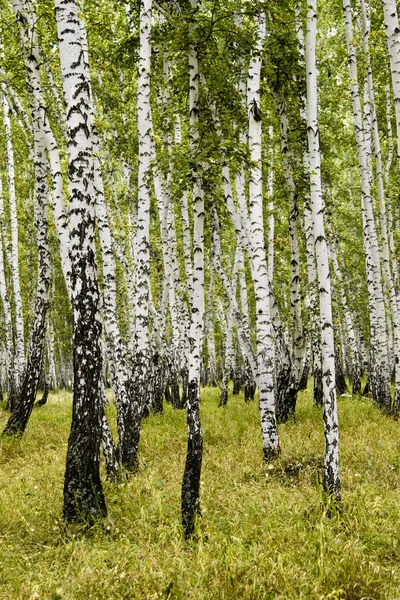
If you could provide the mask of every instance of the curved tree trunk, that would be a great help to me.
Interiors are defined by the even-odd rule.
[[[26,54],[27,80],[30,97],[34,136],[35,196],[35,217],[36,239],[38,255],[38,276],[35,309],[33,324],[30,334],[27,360],[17,396],[18,400],[6,425],[3,434],[22,434],[25,430],[35,402],[40,378],[43,367],[47,318],[47,312],[49,305],[51,266],[48,233],[48,199],[49,193],[47,181],[48,165],[43,123],[46,121],[41,92],[37,36],[34,26],[32,9],[27,1],[14,0],[13,5],[14,11],[21,30],[21,41]]]

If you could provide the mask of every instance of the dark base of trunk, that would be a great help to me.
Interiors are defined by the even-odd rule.
[[[367,396],[370,392],[369,380],[367,379],[366,383],[363,390],[362,391],[362,396]]]
[[[164,394],[165,399],[168,404],[172,404],[172,396],[170,388],[170,384],[169,382],[165,389]]]
[[[276,419],[278,424],[285,423],[289,421],[295,422],[295,414],[297,398],[297,389],[291,380],[291,373],[289,368],[282,368],[277,375],[277,384],[276,405],[275,409]]]
[[[163,408],[163,404],[164,390],[162,390],[158,389],[155,394],[153,398],[152,407],[152,412],[158,414],[162,414],[164,410]]]
[[[194,533],[196,518],[201,515],[200,508],[200,482],[202,459],[202,447],[203,447],[199,408],[199,392],[196,382],[189,387],[187,421],[188,419],[188,441],[186,463],[183,477],[181,499],[182,521],[185,539],[190,538]]]
[[[278,424],[281,424],[289,422],[295,423],[296,417],[295,412],[296,414],[297,392],[295,389],[290,388],[286,390],[285,389],[285,393],[281,395],[279,403],[277,401],[276,410],[276,419]]]
[[[340,395],[344,394],[347,390],[347,383],[344,376],[341,358],[338,348],[335,353],[335,381],[337,393]]]
[[[25,430],[32,412],[35,401],[39,379],[39,377],[34,368],[29,369],[30,365],[28,365],[27,370],[19,396],[19,398],[3,431],[2,435],[22,435]]]
[[[340,481],[337,481],[332,472],[326,472],[325,470],[324,474],[323,487],[325,496],[330,502],[339,503],[341,502],[341,490]]]
[[[17,400],[17,395],[14,381],[10,382],[9,383],[8,390],[7,401],[5,409],[10,412],[14,412],[12,411],[16,408]]]
[[[123,468],[130,473],[135,473],[138,469],[138,448],[140,439],[141,421],[140,410],[137,399],[133,398],[125,414],[124,423],[124,435],[122,440],[121,440],[118,448],[120,461]]]
[[[237,368],[235,368],[233,374],[233,389],[232,394],[237,396],[240,392],[242,387],[242,376],[240,370]]]
[[[254,401],[255,394],[256,390],[256,384],[253,382],[246,382],[244,388],[244,399],[246,403],[253,401]]]
[[[322,407],[323,405],[323,391],[322,372],[320,369],[316,369],[314,373],[314,405]]]
[[[299,391],[303,391],[307,389],[310,366],[308,361],[306,361],[304,365],[304,366],[301,378],[299,384]]]
[[[166,357],[161,353],[156,351],[152,358],[152,392],[150,395],[150,412],[158,414],[163,413],[163,400],[168,380],[168,371]]]
[[[345,394],[347,390],[348,392],[347,383],[342,372],[338,373],[340,374],[336,374],[336,389],[338,394],[340,395]]]
[[[399,389],[395,389],[394,399],[393,403],[393,407],[392,411],[394,420],[398,421],[399,417],[400,405],[400,391]]]
[[[179,379],[177,375],[171,383],[171,389],[172,405],[174,409],[180,410],[185,408],[185,404],[183,402],[183,398],[181,398],[180,392]]]
[[[49,394],[49,386],[46,382],[45,386],[44,391],[42,398],[38,401],[36,402],[36,406],[40,407],[43,406],[47,403]]]
[[[82,436],[71,431],[67,461],[64,489],[64,499],[63,516],[67,522],[84,522],[90,524],[105,517],[107,512],[99,471],[99,443],[93,439],[89,440],[87,436]]]
[[[121,470],[118,458],[118,451],[116,447],[105,415],[103,415],[102,422],[101,443],[101,447],[104,458],[107,480],[115,483],[121,480]]]
[[[181,371],[182,382],[182,395],[181,402],[183,407],[185,408],[187,407],[188,397],[188,382],[189,384],[188,376],[189,378],[189,373],[187,368],[186,368]]]
[[[369,379],[370,387],[372,398],[374,402],[378,403],[382,410],[386,412],[387,414],[391,414],[392,410],[392,402],[389,382],[384,379],[381,372],[377,369],[371,372]]]
[[[223,381],[221,389],[219,402],[218,407],[223,407],[227,405],[228,399],[228,383],[227,381]]]
[[[265,463],[269,463],[274,460],[280,455],[281,451],[279,445],[277,448],[273,449],[263,449],[263,462]]]
[[[354,395],[358,394],[361,395],[361,378],[360,373],[353,373],[352,390],[352,394]]]

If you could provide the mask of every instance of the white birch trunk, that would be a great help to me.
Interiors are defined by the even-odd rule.
[[[304,348],[304,342],[302,318],[301,301],[300,268],[300,259],[298,235],[298,208],[297,204],[298,196],[295,183],[292,163],[293,160],[289,145],[289,126],[286,108],[285,104],[276,89],[271,89],[276,105],[280,123],[281,145],[281,149],[284,173],[287,188],[289,192],[290,200],[289,229],[291,256],[291,283],[290,294],[291,312],[293,317],[294,327],[293,337],[294,370],[295,379],[298,385],[302,377]]]
[[[394,229],[393,209],[390,194],[390,171],[392,166],[394,149],[392,124],[391,115],[391,89],[389,84],[386,85],[386,114],[389,150],[385,170],[385,186],[387,194],[387,205],[388,227],[390,254],[392,262],[394,283],[397,290],[398,288],[398,282],[399,278],[398,269],[398,264],[395,252],[394,239],[393,233]]]
[[[350,373],[352,381],[352,394],[360,393],[361,389],[361,362],[359,349],[354,327],[353,318],[347,300],[345,288],[345,283],[337,256],[335,247],[339,242],[336,237],[332,238],[329,249],[338,285],[338,293],[342,307],[347,335],[348,345],[345,349],[345,353],[350,355],[350,361],[351,368]]]
[[[100,298],[96,270],[95,253],[95,200],[92,192],[94,175],[92,121],[93,107],[92,103],[89,66],[86,61],[81,36],[81,26],[78,7],[75,0],[55,0],[55,6],[64,98],[66,106],[70,195],[69,213],[70,227],[70,246],[74,340],[74,391],[73,416],[68,448],[64,490],[64,516],[69,521],[85,518],[92,519],[107,514],[99,472],[103,409],[101,391],[102,356],[101,351],[101,325],[99,311]]]
[[[0,227],[0,296],[2,303],[5,327],[6,349],[7,380],[8,384],[7,391],[7,407],[11,412],[14,407],[16,399],[15,377],[14,360],[14,345],[13,332],[12,311],[7,288],[5,274],[5,270],[3,250],[3,233]],[[3,206],[2,185],[2,179],[0,176],[0,202]]]
[[[274,158],[273,143],[273,126],[269,126],[269,138],[271,146],[269,152],[270,163],[268,173],[268,202],[267,207],[269,215],[268,216],[268,278],[271,286],[274,276],[274,252],[275,230],[275,225],[274,202],[273,198],[274,190],[274,173],[273,162]]]
[[[33,408],[43,367],[44,358],[47,312],[49,305],[50,275],[50,254],[48,234],[48,203],[49,193],[47,179],[48,165],[43,123],[45,119],[45,114],[40,93],[40,75],[38,63],[38,45],[33,12],[28,1],[13,0],[13,8],[21,31],[21,44],[24,54],[26,69],[34,136],[34,144],[33,148],[35,179],[35,202],[34,207],[35,219],[36,241],[38,256],[38,269],[36,297],[33,321],[30,332],[27,358],[22,379],[18,392],[18,400],[4,429],[4,433],[21,435],[25,430]]]
[[[199,512],[200,481],[203,443],[200,419],[200,387],[201,359],[204,330],[204,196],[202,185],[202,172],[198,157],[199,149],[199,70],[197,45],[191,45],[189,52],[189,85],[190,141],[193,169],[192,173],[194,202],[193,213],[194,230],[193,235],[193,296],[191,304],[191,322],[189,336],[190,345],[189,360],[187,415],[188,442],[186,462],[182,485],[182,519],[185,536],[189,537],[193,534],[196,516]],[[190,0],[194,20],[198,9],[198,0]]]
[[[269,286],[264,237],[263,214],[263,194],[261,153],[262,135],[260,101],[260,80],[262,61],[261,54],[265,32],[265,14],[260,18],[260,25],[255,50],[255,54],[251,60],[248,73],[247,101],[249,113],[249,120],[248,141],[250,158],[254,166],[250,169],[249,178],[250,221],[252,248],[252,262],[256,309],[257,369],[257,382],[259,390],[259,400],[264,461],[269,461],[280,453],[278,433],[275,414],[274,373],[273,349],[270,307]]]
[[[378,239],[374,219],[364,129],[358,82],[356,50],[353,39],[353,27],[350,0],[343,0],[343,4],[350,74],[354,123],[362,192],[362,205],[364,236],[364,243],[366,258],[367,281],[370,312],[370,365],[372,398],[387,410],[391,408],[390,385],[390,370],[388,356],[388,345],[384,301],[381,274],[380,256]]]
[[[397,160],[400,165],[400,32],[396,0],[382,0],[384,16],[384,22],[386,34],[390,63],[395,112],[397,140]]]
[[[137,250],[135,258],[137,267],[136,284],[136,354],[146,362],[149,342],[149,270],[150,264],[149,241],[150,215],[150,188],[152,143],[151,136],[152,127],[150,101],[151,36],[152,22],[152,0],[145,0],[141,2],[140,21],[140,51],[138,67],[138,106],[137,111],[139,146],[138,197],[137,230],[136,238]]]
[[[10,215],[11,231],[11,268],[15,308],[15,359],[14,363],[15,371],[15,383],[18,391],[22,383],[25,364],[24,333],[24,325],[20,282],[19,269],[18,223],[15,186],[15,176],[14,155],[12,141],[12,135],[8,104],[5,97],[3,97],[3,113],[6,139],[7,173]]]
[[[400,312],[392,272],[390,256],[390,252],[384,183],[384,176],[379,131],[375,103],[375,98],[369,47],[369,41],[370,25],[368,13],[368,8],[364,0],[360,0],[362,20],[363,43],[366,60],[366,72],[368,97],[371,115],[371,121],[375,159],[376,175],[379,206],[379,213],[381,236],[383,270],[385,282],[389,293],[389,298],[393,335],[393,346],[395,377],[395,394],[393,406],[393,412],[397,419],[400,406]]]
[[[324,216],[324,207],[322,195],[321,170],[321,158],[319,144],[317,69],[316,64],[316,41],[317,27],[316,0],[309,0],[307,24],[306,49],[307,114],[307,125],[309,158],[311,205],[319,287],[320,317],[320,322],[322,342],[322,369],[323,375],[325,454],[324,465],[324,486],[325,492],[340,500],[339,446],[339,439],[336,394],[335,385],[335,353],[333,331],[331,297],[331,290],[327,243],[325,235]]]

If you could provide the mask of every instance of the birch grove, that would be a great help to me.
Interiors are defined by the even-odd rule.
[[[342,394],[370,398],[388,418],[398,418],[400,398],[399,209],[398,190],[400,159],[400,42],[396,2],[375,0],[265,3],[190,2],[141,0],[137,6],[70,0],[41,1],[15,0],[4,4],[0,78],[0,382],[6,393],[4,435],[22,436],[36,410],[45,411],[60,388],[72,392],[72,420],[67,452],[64,491],[65,521],[98,521],[108,514],[100,469],[103,458],[108,485],[139,479],[147,464],[140,457],[149,424],[173,415],[180,427],[185,409],[185,449],[176,450],[181,472],[181,522],[185,539],[196,537],[201,528],[202,463],[209,460],[206,429],[202,422],[204,388],[219,388],[215,416],[222,421],[238,402],[244,415],[251,415],[253,400],[259,408],[258,459],[271,473],[285,458],[288,427],[302,428],[304,404],[321,413],[321,447],[315,450],[324,455],[323,488],[328,501],[341,502],[338,411]]]

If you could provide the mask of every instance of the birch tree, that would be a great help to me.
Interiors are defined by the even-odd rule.
[[[364,234],[364,246],[365,250],[370,323],[370,382],[373,399],[388,410],[392,409],[389,384],[390,374],[388,355],[388,343],[386,330],[385,309],[381,273],[380,252],[373,211],[363,120],[358,81],[356,49],[353,38],[353,24],[351,6],[349,0],[343,0],[343,4],[350,75],[354,125],[362,192],[362,210]]]
[[[324,471],[324,490],[335,498],[340,499],[340,490],[338,422],[335,383],[335,351],[333,331],[331,290],[327,243],[325,235],[324,214],[324,206],[322,194],[321,169],[321,157],[319,143],[317,74],[316,61],[316,43],[317,27],[316,0],[310,0],[307,17],[306,54],[307,110],[307,133],[309,158],[311,206],[319,291],[319,295],[322,360],[323,393],[325,448]]]
[[[48,164],[46,153],[46,146],[43,123],[47,120],[41,100],[40,76],[37,52],[38,48],[36,32],[34,28],[33,16],[29,2],[22,2],[15,0],[13,6],[16,17],[20,25],[22,47],[26,54],[25,58],[27,73],[27,83],[30,94],[34,139],[35,197],[35,217],[36,239],[38,255],[38,277],[34,319],[30,334],[27,359],[17,396],[17,402],[7,423],[3,433],[10,434],[22,434],[26,428],[35,400],[43,365],[45,346],[45,338],[50,292],[50,254],[48,234],[48,207],[49,193],[47,180]],[[31,45],[30,49],[26,41],[30,39]]]
[[[191,320],[189,336],[190,350],[188,363],[187,422],[188,438],[187,453],[182,485],[181,505],[182,509],[182,520],[185,536],[190,537],[194,531],[196,515],[200,514],[200,483],[203,443],[200,419],[200,384],[202,344],[204,332],[204,195],[202,184],[202,170],[199,161],[199,73],[198,50],[196,43],[191,43],[188,56],[189,68],[189,93],[190,137],[194,202],[193,211],[193,294],[191,301]],[[198,9],[198,0],[190,0],[194,20]]]
[[[55,5],[63,90],[66,107],[70,196],[69,214],[70,228],[70,248],[72,289],[74,361],[73,416],[68,446],[64,489],[64,516],[67,521],[92,519],[106,514],[106,508],[99,471],[99,456],[101,435],[102,401],[100,394],[100,384],[102,361],[100,342],[102,329],[99,316],[99,291],[96,270],[94,228],[94,217],[95,201],[93,191],[94,165],[93,159],[92,114],[92,104],[89,67],[85,60],[81,39],[79,13],[75,0],[55,0]]]
[[[269,291],[269,286],[264,239],[263,212],[263,193],[261,159],[262,127],[262,119],[260,105],[260,83],[262,60],[261,56],[263,40],[265,36],[265,15],[261,15],[254,56],[251,60],[248,73],[247,102],[249,114],[248,131],[248,141],[250,158],[254,166],[250,170],[249,176],[250,222],[250,232],[252,243],[252,270],[255,293],[256,312],[257,360],[257,382],[258,386],[264,460],[268,461],[275,457],[280,451],[279,441],[275,415],[275,403],[273,374],[274,370]]]

